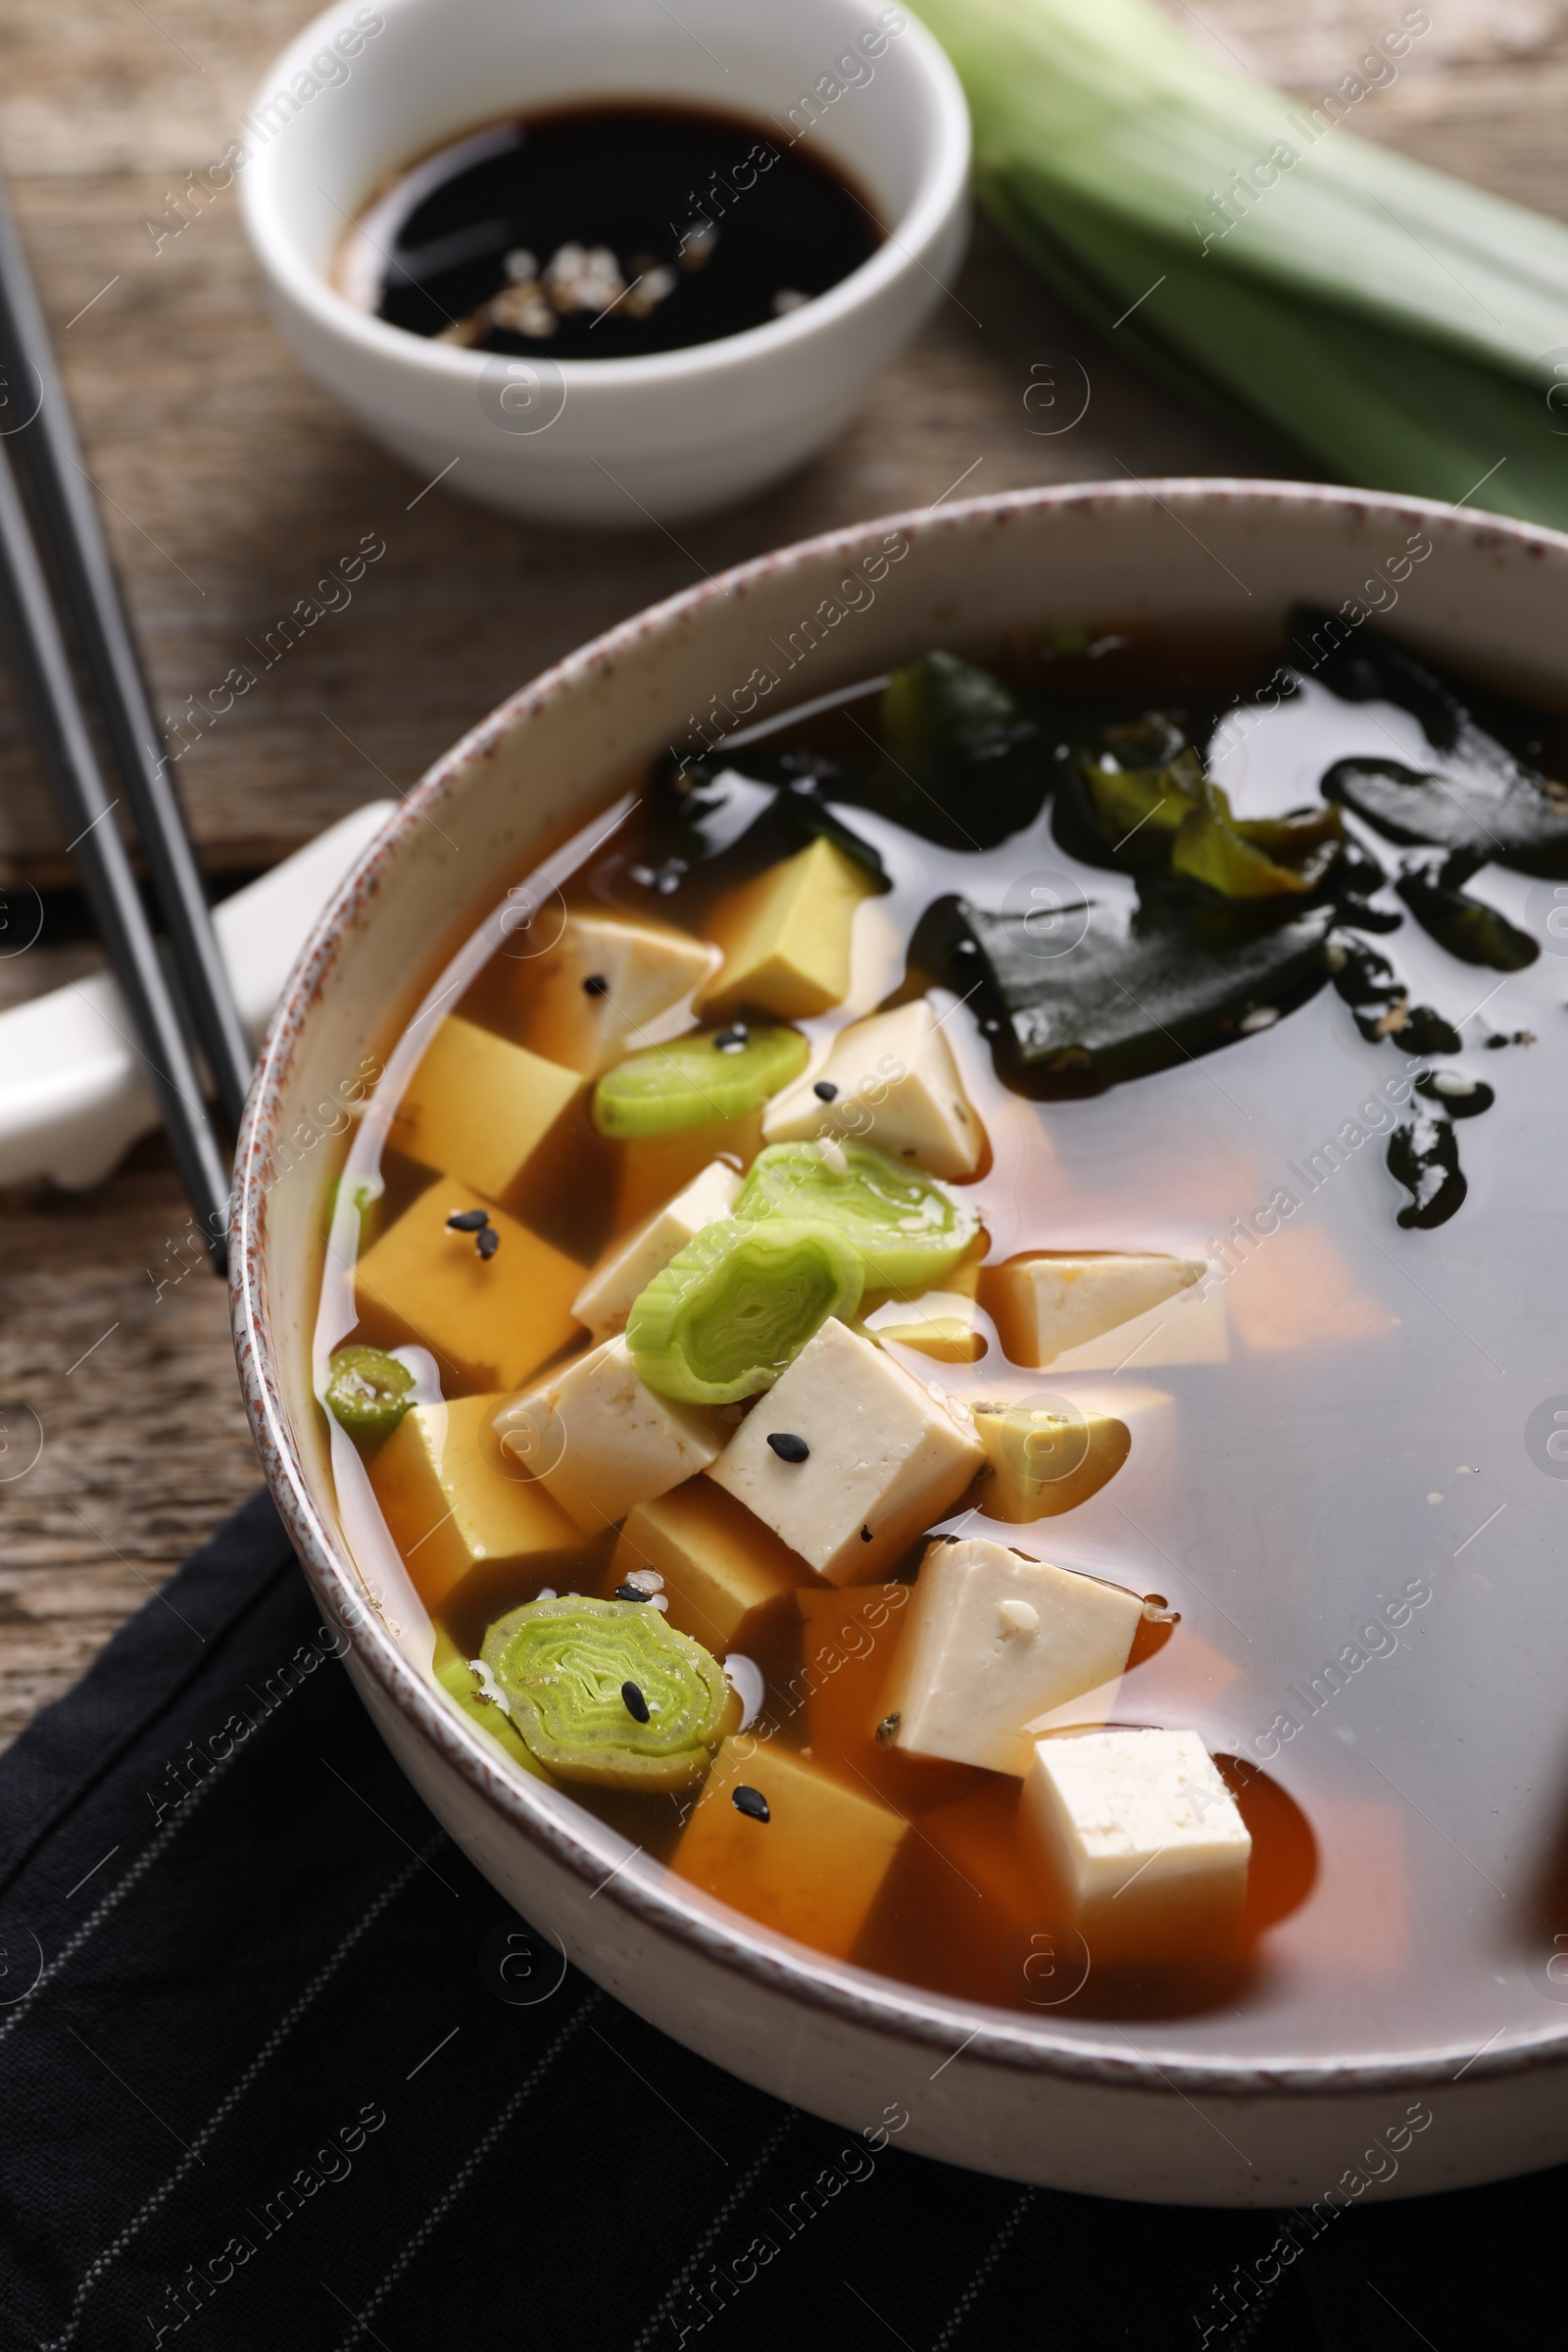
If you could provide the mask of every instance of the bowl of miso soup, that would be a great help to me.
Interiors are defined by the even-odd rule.
[[[1568,1742],[1560,1694],[1568,1643],[1568,1269],[1560,1180],[1568,1132],[1568,540],[1486,514],[1321,487],[1187,482],[1030,491],[867,524],[772,555],[642,614],[524,687],[429,771],[325,912],[274,1020],[241,1146],[233,1250],[236,1347],[269,1480],[366,1706],[436,1818],[526,1922],[661,2030],[751,2082],[855,2129],[906,2110],[907,2146],[1004,2177],[1135,2199],[1337,2207],[1504,2176],[1568,2157]],[[372,1069],[348,1131],[317,1108]]]

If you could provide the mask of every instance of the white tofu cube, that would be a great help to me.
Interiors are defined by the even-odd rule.
[[[595,1078],[630,1053],[678,1033],[692,1022],[690,1001],[719,962],[718,950],[673,927],[652,921],[576,911],[567,915],[559,941],[541,957],[537,975],[523,962],[519,985],[530,992],[525,1041],[528,1050]]]
[[[752,1410],[709,1473],[830,1583],[871,1580],[955,1503],[981,1466],[983,1454],[966,1411],[918,1384],[876,1347],[830,1318]],[[769,1438],[797,1441],[798,1445],[770,1446]]]
[[[1030,1254],[985,1270],[982,1294],[1010,1361],[1023,1366],[1044,1366],[1063,1353],[1148,1313],[1200,1280],[1207,1270],[1205,1262],[1167,1254],[1100,1252]]]
[[[571,1312],[598,1339],[624,1330],[635,1298],[696,1234],[710,1223],[728,1217],[743,1181],[739,1171],[716,1159],[632,1233],[614,1244],[574,1299]]]
[[[1032,1719],[1093,1690],[1107,1712],[1142,1615],[1143,1600],[1131,1592],[1023,1555],[994,1540],[939,1538],[925,1555],[889,1682],[886,1704],[900,1718],[895,1740],[900,1748],[1023,1777],[1030,1768],[1035,1743],[1025,1728]]]
[[[836,1037],[825,1064],[775,1098],[763,1115],[763,1132],[766,1143],[806,1140],[820,1134],[855,1136],[896,1158],[908,1158],[939,1178],[971,1177],[983,1159],[987,1140],[979,1116],[966,1098],[951,1048],[929,1001],[924,998],[851,1025]],[[825,1086],[835,1091],[825,1100],[819,1090]]]
[[[1039,1740],[1023,1789],[1020,1823],[1041,1851],[1097,1961],[1185,1957],[1233,1930],[1245,1895],[1251,1841],[1244,1821],[1200,1736],[1194,1730],[1097,1730]]]
[[[634,1505],[654,1499],[711,1464],[722,1443],[703,1412],[654,1393],[636,1374],[623,1339],[616,1337],[556,1369],[497,1415],[493,1426],[503,1453],[520,1472],[534,1476],[576,1524],[591,1536],[620,1521]]]

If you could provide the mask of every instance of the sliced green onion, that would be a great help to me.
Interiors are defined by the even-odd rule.
[[[414,1400],[415,1376],[403,1363],[380,1349],[366,1346],[351,1346],[338,1350],[330,1357],[324,1400],[341,1427],[354,1438],[379,1440],[393,1433]]]
[[[843,1232],[863,1260],[865,1288],[915,1291],[931,1288],[965,1254],[979,1232],[979,1214],[932,1178],[900,1165],[872,1146],[843,1141],[827,1152],[808,1142],[768,1147],[756,1159],[733,1207],[737,1220],[776,1217],[829,1221]]]
[[[806,1038],[791,1028],[771,1026],[747,1030],[735,1027],[692,1037],[636,1054],[597,1082],[592,1114],[600,1134],[612,1139],[646,1138],[743,1117],[800,1075],[809,1054]]]
[[[480,1655],[506,1700],[512,1726],[532,1756],[556,1779],[627,1790],[680,1789],[704,1778],[718,1742],[740,1721],[741,1704],[716,1658],[647,1606],[574,1595],[526,1602],[490,1626]]]
[[[667,1396],[708,1405],[735,1401],[768,1389],[827,1318],[854,1314],[863,1289],[862,1259],[843,1231],[827,1222],[774,1216],[759,1222],[717,1221],[697,1234],[645,1289],[632,1306],[625,1337],[636,1370],[649,1387]]]

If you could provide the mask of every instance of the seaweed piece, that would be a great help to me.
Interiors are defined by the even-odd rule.
[[[884,892],[892,886],[878,852],[847,824],[830,804],[854,805],[867,801],[868,781],[809,752],[724,754],[720,751],[680,761],[664,760],[650,778],[655,839],[650,856],[657,862],[678,859],[682,871],[727,854],[745,840],[749,855],[763,862],[779,860],[822,836],[870,873]]]
[[[1520,760],[1481,724],[1451,689],[1404,650],[1366,625],[1354,630],[1342,617],[1304,610],[1293,613],[1288,630],[1289,652],[1298,667],[1348,702],[1391,701],[1415,715],[1438,758],[1430,770],[1377,757],[1337,761],[1322,779],[1324,798],[1349,806],[1388,838],[1407,846],[1434,845],[1548,878],[1568,878],[1568,785]]]
[[[1221,905],[1205,906],[1146,882],[1136,903],[1088,900],[1064,911],[1082,931],[1062,952],[1043,957],[1022,914],[991,913],[956,897],[936,902],[926,910],[909,948],[910,964],[970,988],[978,964],[988,1007],[980,1025],[990,1038],[999,1075],[1012,1090],[1039,1100],[1088,1094],[1209,1052],[1265,1023],[1304,1003],[1329,976],[1323,949],[1333,909],[1313,908],[1285,921],[1264,920]]]
[[[1509,972],[1525,968],[1539,958],[1540,945],[1492,906],[1466,894],[1462,886],[1476,870],[1477,861],[1469,853],[1455,853],[1437,863],[1430,858],[1410,860],[1395,887],[1420,925],[1450,954],[1464,962]]]
[[[1030,826],[1054,784],[1054,739],[1013,692],[996,675],[939,649],[893,674],[884,693],[878,721],[882,752],[876,804],[892,818],[941,847],[988,850]]]
[[[1203,777],[1197,804],[1185,814],[1170,849],[1170,872],[1205,886],[1225,899],[1243,901],[1291,896],[1306,898],[1323,883],[1340,853],[1345,823],[1337,808],[1312,808],[1276,818],[1237,819],[1222,788]]]
[[[1058,847],[1083,863],[1132,872],[1167,871],[1171,843],[1184,818],[1198,803],[1202,781],[1201,761],[1179,713],[1152,709],[1137,719],[1108,721],[1064,751],[1056,783],[1052,831]]]
[[[1327,942],[1326,962],[1336,990],[1348,1006],[1363,1039],[1372,1044],[1394,1036],[1419,1054],[1456,1054],[1462,1050],[1458,1031],[1429,1005],[1410,1006],[1407,988],[1387,958],[1361,941],[1337,932]]]
[[[1459,1166],[1457,1137],[1449,1119],[1424,1109],[1393,1131],[1387,1150],[1387,1164],[1393,1176],[1411,1193],[1411,1201],[1397,1212],[1397,1222],[1401,1228],[1432,1229],[1449,1220],[1467,1196],[1468,1184]]]
[[[1492,1107],[1495,1100],[1494,1090],[1488,1084],[1458,1071],[1427,1072],[1415,1081],[1415,1092],[1435,1103],[1454,1120],[1480,1115]]]

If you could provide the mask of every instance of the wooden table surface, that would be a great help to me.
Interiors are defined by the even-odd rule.
[[[1181,472],[1279,472],[1281,458],[1193,417],[1083,330],[983,228],[957,287],[830,455],[764,500],[670,538],[643,529],[593,538],[526,528],[432,492],[373,447],[290,360],[266,317],[231,191],[157,249],[145,223],[226,140],[270,57],[314,11],[313,0],[160,0],[155,14],[120,0],[11,0],[0,23],[0,146],[164,714],[178,716],[368,530],[383,536],[388,554],[356,592],[191,748],[176,771],[205,862],[217,876],[252,872],[365,800],[407,787],[461,731],[548,662],[651,601],[781,541],[943,496],[1060,480]],[[0,1198],[0,1742],[76,1676],[115,1628],[258,1481],[218,1285],[201,1272],[158,1290],[185,1213],[161,1142],[150,1142],[100,1191]],[[1568,8],[1555,0],[1427,0],[1431,23],[1394,82],[1358,109],[1359,129],[1523,201],[1568,218]],[[1368,0],[1166,0],[1196,38],[1306,96],[1321,96],[1399,11]],[[8,681],[0,670],[0,880],[56,893],[70,873]],[[44,991],[93,964],[78,907],[61,892],[37,946],[0,964],[0,1004]],[[1088,414],[1070,433],[1042,438],[1023,403],[1032,364],[1066,353],[1082,362],[1093,389]]]

